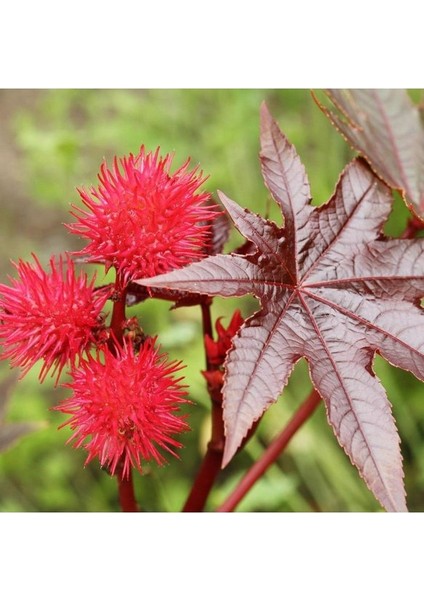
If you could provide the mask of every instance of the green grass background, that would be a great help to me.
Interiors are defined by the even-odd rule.
[[[279,216],[262,182],[258,158],[259,106],[264,99],[286,135],[295,145],[309,175],[314,203],[319,204],[330,198],[340,173],[354,154],[317,107],[308,90],[161,90],[40,90],[29,105],[16,108],[9,123],[19,158],[20,180],[28,200],[19,208],[26,225],[7,217],[6,203],[0,198],[3,209],[3,226],[0,230],[2,283],[13,271],[6,258],[28,257],[34,250],[45,264],[51,254],[82,247],[82,241],[67,233],[62,223],[71,221],[70,203],[80,203],[75,187],[94,184],[101,160],[136,152],[143,143],[148,150],[160,146],[163,153],[175,152],[175,168],[189,156],[210,176],[204,187],[215,195],[218,188],[242,205],[278,220]],[[37,421],[41,426],[0,456],[0,511],[118,511],[116,482],[94,461],[84,469],[85,452],[66,445],[70,430],[58,429],[65,416],[48,410],[68,394],[64,389],[54,389],[51,380],[39,385],[37,373],[36,368],[16,385],[11,396],[7,416],[8,422]],[[377,511],[381,509],[334,438],[322,405],[295,437],[285,452],[243,500],[238,511]],[[193,405],[190,409],[191,431],[183,436],[184,448],[180,460],[173,459],[164,467],[146,464],[143,476],[135,475],[136,494],[144,511],[179,511],[201,461],[209,435],[209,401],[200,371],[203,367],[200,312],[198,307],[169,311],[169,303],[151,300],[128,311],[139,316],[147,333],[158,333],[162,345],[172,358],[182,359]],[[424,387],[413,376],[392,367],[377,356],[374,367],[387,390],[401,437],[409,510],[424,510]],[[266,413],[253,439],[221,474],[209,499],[207,510],[213,510],[222,502],[311,390],[306,363],[300,361],[279,401]],[[253,298],[214,300],[213,319],[223,316],[225,325],[237,306],[247,317],[257,305]],[[386,231],[394,236],[402,231],[409,214],[398,196]],[[235,248],[241,238],[233,231],[227,249]],[[0,377],[8,373],[8,364],[1,364]]]

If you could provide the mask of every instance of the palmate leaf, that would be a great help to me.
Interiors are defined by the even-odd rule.
[[[400,191],[409,206],[420,219],[424,220],[424,126],[419,107],[414,105],[405,90],[397,89],[366,89],[346,90],[327,90],[327,94],[336,110],[330,110],[318,103],[325,114],[353,147],[363,155],[377,174],[391,187]]]
[[[226,441],[224,464],[229,462],[252,425],[281,393],[296,362],[303,356],[307,359],[313,384],[324,400],[328,419],[340,444],[382,506],[390,511],[406,511],[402,464],[397,431],[385,391],[371,368],[376,350],[392,364],[410,371],[418,378],[424,379],[424,313],[419,304],[424,292],[424,239],[410,240],[386,239],[380,231],[391,209],[392,198],[389,190],[361,159],[356,159],[343,171],[331,201],[319,208],[311,207],[309,186],[304,168],[296,152],[263,105],[261,113],[261,161],[264,180],[284,217],[284,228],[241,207],[221,193],[220,198],[237,228],[257,249],[246,255],[217,255],[165,275],[138,281],[145,285],[226,297],[254,294],[261,302],[261,310],[249,318],[234,339],[226,360],[226,374],[223,392]]]

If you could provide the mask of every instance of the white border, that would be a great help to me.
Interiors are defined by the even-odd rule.
[[[63,3],[41,0],[34,2],[21,0],[2,7],[2,20],[0,85],[4,87],[95,88],[162,88],[257,87],[261,88],[378,87],[423,87],[422,50],[422,23],[416,2],[411,0],[378,2],[359,0],[354,2],[298,0],[294,2],[270,0],[253,1],[217,0],[210,2],[189,0],[150,2],[139,0],[97,0]]]
[[[421,587],[421,555],[415,542],[424,524],[424,515],[396,514],[212,514],[45,514],[0,514],[2,583],[5,598],[34,598],[39,596],[44,599],[107,598],[191,599],[206,598],[307,598],[324,597],[329,600],[368,598],[415,598]]]

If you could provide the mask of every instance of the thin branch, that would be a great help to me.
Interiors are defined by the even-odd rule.
[[[265,472],[278,457],[288,444],[293,436],[311,415],[321,402],[321,398],[315,388],[297,411],[284,429],[265,451],[259,460],[250,469],[236,488],[217,510],[217,512],[232,512],[256,482]]]
[[[183,512],[200,512],[203,510],[210,492],[221,468],[225,438],[222,409],[222,386],[214,386],[208,385],[208,389],[211,399],[211,412],[212,424],[211,437],[199,471],[193,484],[189,495],[183,508]],[[211,313],[211,300],[209,299],[201,305],[203,332],[203,340],[207,334],[211,339],[213,336]],[[205,345],[206,371],[218,370],[220,366],[215,366],[211,365],[209,360],[206,346]]]
[[[206,334],[211,338],[213,338],[213,328],[210,307],[211,309],[212,300],[211,298],[207,298],[200,304],[201,308],[202,317],[203,335],[204,338]],[[205,347],[206,363],[206,369],[209,369],[209,363],[207,353]]]
[[[115,339],[110,338],[109,343],[109,348],[113,353],[116,342],[122,346],[123,340],[123,324],[126,318],[126,304],[125,304],[127,289],[122,286],[120,275],[116,275],[115,289],[112,298],[113,304],[113,308],[110,325],[112,331]]]
[[[204,457],[199,471],[193,484],[191,491],[183,508],[183,512],[199,512],[203,511],[205,505],[210,492],[221,469],[223,451],[214,448],[209,444],[206,453]]]

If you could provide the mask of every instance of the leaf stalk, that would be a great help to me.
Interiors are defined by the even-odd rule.
[[[271,443],[257,462],[250,469],[235,489],[217,510],[216,512],[232,512],[238,505],[257,481],[275,461],[286,447],[294,435],[298,430],[312,414],[321,402],[321,398],[317,391],[314,389],[302,404],[289,422],[279,435]]]

